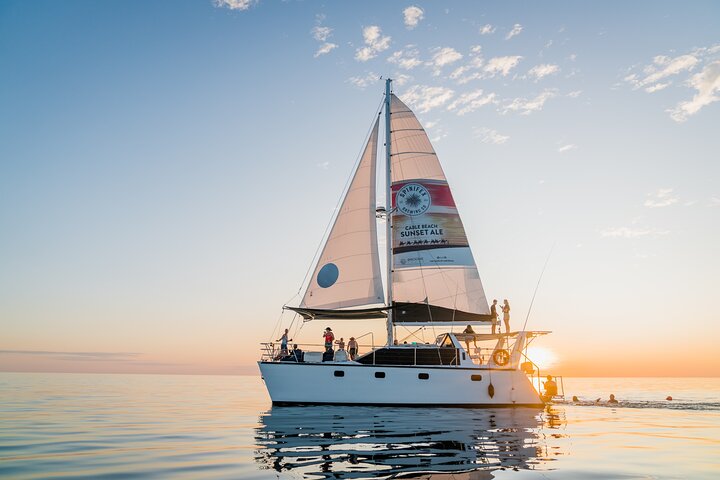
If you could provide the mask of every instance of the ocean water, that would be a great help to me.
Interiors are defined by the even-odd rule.
[[[576,394],[581,402],[560,403],[546,408],[436,409],[358,407],[272,407],[259,376],[193,376],[42,374],[0,373],[0,478],[329,478],[544,479],[609,478],[720,479],[720,379],[643,378],[563,379],[567,399]],[[607,398],[613,392],[621,404],[612,406],[594,400]]]

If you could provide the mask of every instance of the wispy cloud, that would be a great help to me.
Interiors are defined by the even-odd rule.
[[[434,87],[422,85],[414,85],[406,92],[401,96],[402,100],[410,105],[412,108],[420,113],[425,113],[435,108],[443,106],[451,100],[455,93],[452,89],[438,86]]]
[[[696,92],[691,99],[679,102],[675,107],[665,110],[675,122],[684,122],[705,107],[720,100],[720,55],[720,44],[709,47],[695,48],[690,52],[672,57],[665,55],[656,55],[648,65],[633,66],[623,80],[637,90],[641,89],[648,93],[654,93],[671,87],[676,79],[682,80],[676,85],[693,88]],[[699,68],[699,72],[689,76]]]
[[[457,115],[463,115],[472,112],[485,105],[497,103],[495,93],[490,93],[484,96],[482,88],[461,95],[448,105],[447,110],[452,111],[456,110]]]
[[[323,44],[322,44],[314,54],[314,58],[316,58],[322,55],[329,53],[334,49],[338,47],[338,45],[333,43],[327,42]]]
[[[673,109],[669,110],[672,119],[678,122],[682,122],[686,121],[688,117],[695,114],[704,107],[720,100],[720,96],[716,94],[720,92],[720,60],[708,65],[699,73],[693,76],[687,83],[690,87],[694,88],[697,92],[690,101],[681,102]]]
[[[484,127],[474,129],[474,137],[479,138],[482,143],[491,144],[501,145],[506,143],[511,137],[507,135],[503,135],[496,131],[496,130]]]
[[[399,73],[400,74],[396,74],[393,78],[394,83],[398,86],[402,86],[406,84],[414,78],[408,75]]]
[[[57,351],[35,350],[0,350],[0,354],[7,355],[16,355],[33,356],[52,357],[65,360],[82,360],[105,361],[131,361],[143,354],[135,352],[94,352],[72,351]]]
[[[327,40],[332,36],[333,28],[321,25],[325,18],[323,14],[316,16],[316,26],[311,31],[312,36],[316,41],[321,42],[321,44],[315,53],[314,58],[330,53],[333,50],[338,47],[338,45]]]
[[[369,72],[363,76],[350,77],[347,81],[357,88],[363,89],[378,82],[381,76],[373,72]]]
[[[413,45],[407,45],[404,49],[393,52],[387,60],[389,62],[397,65],[401,68],[407,70],[415,68],[423,63],[419,58],[419,50]]]
[[[496,27],[490,24],[485,24],[485,25],[481,27],[479,31],[480,35],[488,35],[492,34],[496,31]]]
[[[506,40],[508,40],[518,35],[522,32],[523,28],[521,24],[515,24],[511,30],[506,36]]]
[[[391,41],[391,36],[383,36],[380,27],[374,25],[363,28],[363,38],[366,46],[356,49],[355,59],[361,62],[365,62],[377,56],[377,54],[388,49]]]
[[[528,115],[536,111],[540,111],[548,100],[558,95],[556,89],[547,89],[534,98],[529,99],[523,98],[515,98],[501,108],[501,113],[505,114],[509,112],[518,112],[522,115]]]
[[[601,231],[601,236],[605,237],[622,238],[634,238],[651,236],[652,237],[667,235],[670,232],[666,230],[649,229],[625,227],[620,227],[616,228],[611,228]]]
[[[238,10],[243,11],[248,9],[252,6],[259,2],[256,0],[214,0],[213,3],[215,7],[222,8],[227,8],[231,10]]]
[[[567,97],[572,98],[578,98],[582,93],[582,91],[580,90],[575,90],[577,91],[572,91],[567,94]]]
[[[323,162],[316,164],[317,167],[326,170],[329,168],[330,162],[328,161],[324,161],[326,162]]]
[[[454,63],[462,59],[463,55],[451,47],[438,47],[431,50],[432,54],[431,60],[427,63],[433,68],[434,75],[439,75],[442,68],[447,65]]]
[[[577,145],[573,144],[566,144],[559,147],[558,150],[559,153],[564,153],[572,150],[577,149]]]
[[[648,197],[645,201],[643,206],[650,208],[656,208],[669,206],[678,203],[678,198],[673,195],[673,188],[663,188],[665,189],[660,189],[656,192],[648,195]]]
[[[504,56],[502,57],[495,57],[490,59],[484,67],[483,70],[491,77],[499,74],[506,77],[512,69],[516,67],[523,57],[521,56]]]
[[[541,64],[533,67],[528,71],[528,76],[535,79],[536,82],[546,76],[554,74],[560,71],[559,65],[549,64]]]
[[[424,17],[424,11],[420,7],[413,5],[403,10],[404,18],[404,23],[408,29],[414,29]]]

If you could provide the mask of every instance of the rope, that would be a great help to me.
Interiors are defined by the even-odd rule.
[[[553,244],[549,252],[543,267],[533,294],[523,327],[522,331],[525,332],[526,327],[536,295],[541,281],[547,265],[555,247],[556,243]]]

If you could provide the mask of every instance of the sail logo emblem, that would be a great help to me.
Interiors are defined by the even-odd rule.
[[[406,215],[411,216],[416,216],[425,213],[431,205],[431,197],[429,192],[423,185],[416,183],[408,183],[397,192],[396,199],[397,208]]]

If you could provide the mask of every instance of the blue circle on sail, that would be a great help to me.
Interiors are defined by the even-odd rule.
[[[339,270],[337,266],[332,263],[328,263],[323,266],[318,273],[317,278],[317,282],[319,286],[323,288],[327,288],[335,284],[339,276]]]

